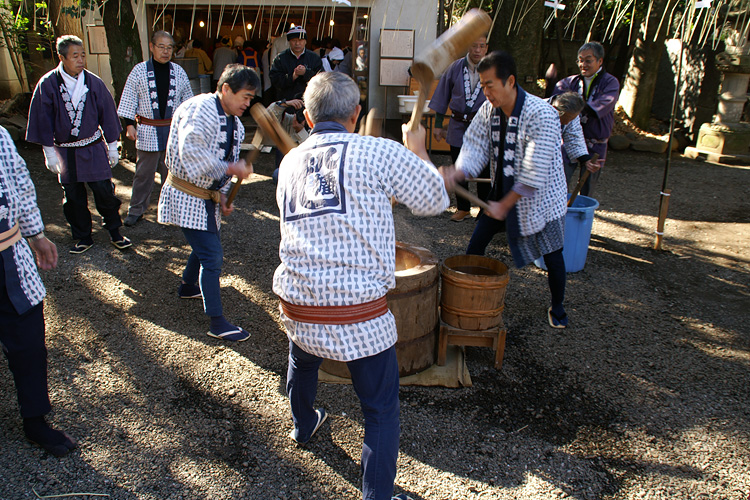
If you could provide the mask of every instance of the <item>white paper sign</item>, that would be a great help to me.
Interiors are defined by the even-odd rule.
[[[695,8],[697,9],[706,8],[710,8],[711,6],[711,1],[713,0],[696,0]]]

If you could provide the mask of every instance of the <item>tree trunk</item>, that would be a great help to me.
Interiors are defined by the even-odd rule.
[[[50,18],[55,37],[59,37],[65,35],[74,35],[82,39],[84,35],[80,15],[79,0],[49,0],[48,3]],[[77,17],[70,16],[71,9],[79,13]]]
[[[128,76],[135,65],[142,61],[142,53],[140,37],[134,21],[135,17],[130,0],[124,0],[120,2],[108,1],[102,8],[102,18],[106,33],[110,56],[110,65],[113,85],[115,92],[115,101],[119,102],[122,91]],[[123,130],[122,137],[122,151],[121,156],[128,159],[135,160],[136,156],[135,142],[127,139]]]
[[[676,0],[657,0],[652,7],[650,19],[642,21],[625,80],[618,102],[634,124],[644,130],[648,129],[659,66],[661,57],[664,50],[664,44],[669,28],[668,24],[669,14]],[[662,14],[666,11],[664,22],[659,29]]]
[[[113,84],[115,91],[115,100],[119,103],[119,98],[128,76],[133,67],[142,60],[142,51],[139,33],[134,22],[135,17],[130,0],[125,0],[120,2],[108,1],[102,8],[102,18],[106,33],[110,56],[110,62]]]
[[[541,50],[544,18],[545,19],[543,2],[535,2],[528,12],[519,12],[526,4],[522,2],[516,2],[504,1],[500,7],[500,12],[497,16],[495,24],[490,35],[489,46],[490,51],[497,50],[503,50],[513,55],[517,68],[517,81],[524,90],[536,95],[541,95],[542,91],[536,83],[540,73]],[[520,29],[517,24],[518,20],[524,14]],[[497,7],[499,1],[495,0],[493,12]]]

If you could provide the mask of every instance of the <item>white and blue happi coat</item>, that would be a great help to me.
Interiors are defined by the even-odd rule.
[[[153,69],[149,69],[147,60],[136,65],[129,74],[122,92],[117,113],[120,117],[135,121],[137,115],[152,119],[165,119],[173,116],[175,110],[184,102],[193,97],[193,93],[188,76],[182,67],[170,61],[170,76],[169,93],[165,117],[160,117],[158,98]],[[160,149],[157,127],[149,125],[139,124],[136,128],[137,137],[136,142],[136,149],[151,152],[164,150],[163,145]]]
[[[22,236],[27,237],[37,234],[44,230],[44,224],[36,200],[35,189],[25,162],[19,154],[9,134],[4,128],[0,126],[0,232],[8,231],[18,222]],[[23,314],[43,300],[46,291],[39,274],[31,248],[25,239],[22,239],[2,252],[2,260],[5,264],[5,285],[11,302],[18,315]]]
[[[241,143],[244,139],[245,131],[238,117],[224,114],[217,94],[201,94],[190,99],[177,108],[174,115],[167,145],[165,161],[170,174],[205,189],[228,191],[230,177],[226,175],[228,163],[238,161]],[[162,188],[158,208],[158,219],[159,223],[172,224],[186,228],[214,232],[218,232],[220,225],[220,205],[210,200],[201,199],[183,192],[166,183]],[[228,137],[228,120],[232,120],[234,124],[232,136]],[[231,141],[231,149],[227,157],[228,141]]]
[[[297,305],[320,306],[356,305],[379,299],[395,286],[395,232],[390,200],[392,196],[418,215],[435,215],[444,211],[449,203],[443,180],[432,164],[424,161],[397,142],[386,139],[361,136],[347,132],[342,125],[334,122],[324,122],[316,125],[308,139],[286,155],[281,164],[276,197],[280,212],[281,240],[279,254],[281,262],[274,275],[273,291],[284,300]],[[348,361],[378,354],[396,343],[397,337],[394,317],[390,312],[373,320],[347,325],[324,325],[292,321],[282,311],[281,318],[290,339],[305,351],[323,358]]]
[[[512,154],[513,175],[515,182],[533,189],[533,195],[521,197],[516,204],[520,236],[519,243],[525,258],[521,260],[514,259],[517,266],[521,267],[549,252],[562,248],[564,220],[567,210],[567,188],[561,153],[561,128],[558,112],[543,99],[527,94],[518,122],[516,134],[512,137],[506,136],[505,142],[515,143],[515,148],[510,151],[494,151],[491,133],[491,120],[494,110],[489,100],[483,104],[467,130],[462,148],[455,167],[465,172],[468,177],[476,177],[489,162],[492,185],[502,181],[497,175],[498,154]]]
[[[563,126],[561,131],[564,150],[570,162],[575,162],[580,157],[588,155],[588,151],[583,132],[579,116],[577,116],[567,124]]]

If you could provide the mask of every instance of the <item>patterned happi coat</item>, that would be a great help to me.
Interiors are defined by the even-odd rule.
[[[191,98],[193,94],[187,74],[182,67],[170,61],[170,81],[166,112],[164,117],[160,116],[158,96],[153,72],[148,69],[148,60],[136,65],[129,75],[122,92],[118,109],[118,116],[134,121],[137,115],[152,119],[165,119],[173,117],[174,112],[182,103]],[[159,135],[155,126],[140,124],[136,128],[137,135],[136,146],[138,150],[153,152],[164,150],[166,144],[163,139],[160,146]],[[165,139],[168,134],[164,134]]]
[[[24,161],[18,153],[10,136],[4,128],[0,126],[0,232],[6,232],[18,223],[22,236],[27,237],[37,234],[44,230],[44,224],[37,204],[35,189]],[[10,301],[17,314],[23,314],[43,300],[46,291],[38,272],[32,250],[24,238],[2,252],[0,262],[4,263],[6,287]]]
[[[471,87],[470,81],[465,78],[465,70],[468,71],[467,62],[467,56],[454,62],[441,77],[433,95],[430,99],[429,108],[440,114],[445,114],[449,107],[454,115],[458,114],[467,115],[471,113],[476,113],[486,100],[478,79],[475,87]],[[450,118],[447,130],[447,144],[456,147],[461,147],[463,143],[463,136],[469,124]]]
[[[186,101],[175,111],[166,150],[166,163],[170,174],[205,189],[228,191],[230,177],[226,175],[229,162],[235,162],[239,159],[240,145],[244,139],[245,131],[238,117],[225,115],[217,94],[201,94]],[[159,223],[172,224],[185,228],[215,232],[219,231],[220,221],[220,205],[211,201],[198,198],[183,192],[166,183],[162,188],[158,208],[158,219]],[[227,137],[227,120],[234,120],[233,137]],[[227,141],[231,141],[231,149],[228,159],[226,153]]]
[[[54,146],[62,162],[62,171],[59,177],[60,183],[92,182],[110,179],[112,175],[108,157],[107,143],[118,140],[121,128],[112,96],[102,80],[91,72],[84,70],[85,90],[77,108],[74,108],[60,72],[61,66],[51,71],[39,80],[34,91],[30,107],[26,135],[26,140],[44,146]],[[70,144],[80,141],[85,141],[97,135],[101,136],[105,136],[84,147],[58,147],[62,143]]]
[[[548,223],[564,217],[566,213],[567,186],[562,162],[560,122],[558,112],[543,99],[527,94],[519,121],[513,159],[515,181],[535,189],[534,196],[523,197],[517,202],[520,236],[530,236],[543,230]],[[477,177],[485,166],[489,162],[492,184],[502,181],[496,177],[497,155],[492,146],[490,119],[494,109],[488,100],[482,106],[470,125],[464,137],[464,142],[455,167],[462,170],[470,177]]]
[[[579,158],[588,154],[587,146],[584,138],[579,116],[578,116],[562,127],[563,148],[567,156],[569,162],[574,162]]]
[[[315,126],[309,139],[287,154],[281,163],[276,197],[280,212],[281,243],[279,253],[281,264],[274,274],[273,291],[284,300],[297,305],[337,306],[361,304],[381,298],[395,285],[395,233],[390,200],[392,196],[419,215],[435,215],[444,211],[450,202],[442,178],[432,164],[424,161],[395,141],[348,133],[342,125],[335,122],[323,122]],[[375,355],[395,344],[397,337],[394,317],[390,312],[375,319],[349,325],[324,325],[292,321],[281,311],[281,317],[290,339],[307,352],[324,358],[347,361]]]

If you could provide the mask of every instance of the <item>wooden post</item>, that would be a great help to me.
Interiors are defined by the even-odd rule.
[[[671,193],[671,189],[666,189],[661,192],[658,222],[657,221],[656,237],[654,247],[655,250],[662,250],[662,244],[665,222],[668,210],[669,200]]]

